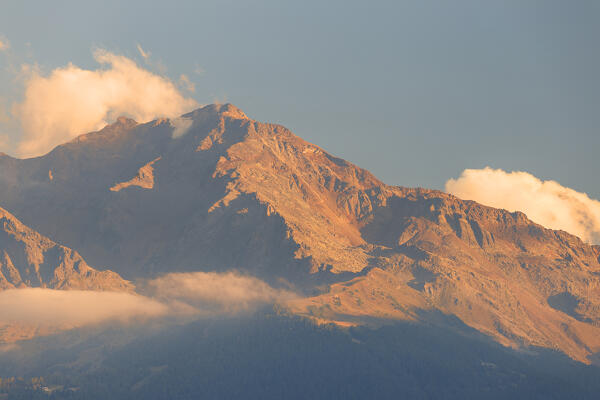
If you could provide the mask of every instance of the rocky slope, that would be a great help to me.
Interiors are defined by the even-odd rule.
[[[57,289],[101,290],[128,291],[134,287],[113,271],[99,271],[89,266],[77,252],[69,248],[57,244],[24,225],[12,215],[0,207],[0,290],[34,287]]]
[[[364,210],[360,210],[367,189],[381,190],[382,184],[369,173],[329,154],[295,136],[284,127],[252,121],[232,105],[206,107],[183,117],[193,122],[187,134],[174,139],[172,121],[160,120],[142,124],[123,119],[101,131],[84,135],[40,158],[24,160],[0,157],[0,184],[7,189],[0,193],[0,202],[39,231],[78,249],[94,265],[109,265],[127,278],[154,275],[173,270],[217,270],[239,268],[268,279],[275,277],[298,278],[308,273],[322,270],[358,272],[368,265],[368,244],[363,240],[356,224]]]
[[[524,214],[490,208],[435,191],[396,188],[385,204],[378,206],[366,220],[361,230],[364,238],[378,247],[372,252],[376,265],[363,276],[332,285],[328,293],[296,301],[293,308],[298,312],[324,319],[352,323],[365,318],[399,319],[425,321],[440,317],[433,311],[439,311],[448,316],[455,316],[470,326],[493,337],[503,344],[513,346],[529,345],[558,349],[583,362],[600,349],[600,269],[598,248],[584,243],[577,238],[564,232],[548,230],[529,221]]]
[[[174,271],[239,269],[278,285],[289,285],[309,295],[288,305],[295,312],[321,320],[349,324],[373,320],[402,319],[446,324],[453,316],[508,346],[532,345],[558,349],[585,363],[600,349],[600,247],[588,245],[570,234],[546,229],[529,221],[524,214],[489,208],[436,191],[395,187],[383,184],[367,171],[335,157],[296,136],[282,126],[257,122],[232,105],[210,105],[174,120],[158,120],[143,124],[123,118],[100,131],[83,135],[40,158],[20,160],[0,155],[0,202],[37,230],[81,251],[93,265],[109,265],[127,278],[147,277]]]

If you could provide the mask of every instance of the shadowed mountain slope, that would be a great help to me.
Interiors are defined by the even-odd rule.
[[[548,230],[528,220],[524,214],[490,208],[437,191],[389,186],[379,181],[369,172],[337,158],[298,137],[282,126],[256,122],[232,105],[210,105],[174,120],[158,120],[143,124],[123,118],[100,131],[83,135],[40,158],[22,160],[0,156],[0,203],[36,229],[80,251],[94,265],[108,265],[127,278],[148,277],[175,271],[238,269],[276,284],[293,286],[313,296],[288,304],[291,310],[320,320],[351,324],[377,319],[429,320],[433,309],[454,316],[508,346],[532,345],[558,349],[583,362],[600,349],[600,249],[564,232]]]
[[[28,287],[36,287],[58,289],[102,290],[112,290],[117,291],[132,290],[132,285],[117,274],[111,271],[99,271],[89,266],[76,251],[57,244],[27,227],[5,210],[0,207],[0,289],[12,289]]]

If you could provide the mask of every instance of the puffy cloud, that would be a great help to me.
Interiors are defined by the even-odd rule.
[[[534,222],[550,228],[563,230],[578,236],[583,240],[594,243],[600,243],[600,201],[591,199],[588,195],[563,186],[554,181],[543,181],[526,172],[506,172],[502,170],[487,167],[483,169],[466,169],[458,179],[451,179],[446,182],[446,191],[464,199],[473,200],[486,205],[511,211],[522,211]]]
[[[158,298],[168,301],[175,301],[187,304],[202,312],[233,313],[250,310],[262,304],[283,302],[294,298],[295,296],[291,291],[273,288],[266,283],[256,278],[242,275],[232,272],[225,273],[203,272],[195,272],[193,273],[172,273],[149,282],[149,289]]]
[[[130,59],[103,50],[99,50],[94,53],[95,60],[104,67],[96,70],[84,70],[72,64],[54,70],[47,77],[32,69],[25,81],[25,90],[23,103],[13,105],[13,114],[20,119],[24,138],[17,147],[17,152],[22,158],[40,155],[80,134],[99,129],[120,115],[125,114],[139,121],[146,121],[160,117],[176,117],[196,107],[198,102],[182,95],[172,81],[142,68]]]
[[[160,302],[138,295],[126,293],[85,291],[74,290],[70,291],[35,288],[0,290],[0,324],[19,324],[58,328],[69,327],[76,327],[116,320],[125,322],[133,319],[159,317],[167,314],[168,307]]]

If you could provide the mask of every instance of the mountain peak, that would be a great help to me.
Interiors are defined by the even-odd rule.
[[[237,107],[229,103],[224,104],[213,104],[206,107],[211,107],[218,113],[224,116],[227,116],[236,119],[248,119],[247,115],[243,111]]]
[[[197,109],[187,114],[183,115],[183,117],[192,117],[204,114],[215,115],[215,114],[220,116],[229,117],[235,119],[249,119],[247,115],[243,111],[237,107],[229,103],[224,104],[210,104],[203,107]]]
[[[116,121],[112,124],[108,125],[110,126],[119,127],[123,127],[128,128],[136,126],[138,124],[135,120],[130,118],[123,115],[118,117]]]

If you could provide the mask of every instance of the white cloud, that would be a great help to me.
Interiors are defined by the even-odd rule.
[[[486,205],[511,211],[522,211],[533,221],[549,228],[563,230],[578,236],[585,241],[595,243],[600,243],[600,201],[591,199],[588,195],[563,186],[554,181],[543,181],[526,172],[506,172],[502,170],[487,167],[483,169],[466,169],[458,179],[451,179],[446,182],[446,191],[464,199],[473,200]]]
[[[240,275],[235,273],[173,273],[147,282],[146,295],[118,292],[106,292],[71,290],[56,290],[41,288],[12,289],[0,291],[0,327],[24,327],[39,329],[41,334],[110,322],[127,323],[151,320],[176,322],[196,319],[201,317],[253,311],[262,304],[282,302],[294,298],[294,294],[285,290],[275,289],[259,279]]]
[[[70,291],[35,288],[0,290],[0,324],[20,324],[59,328],[66,327],[79,327],[114,320],[125,322],[133,319],[159,317],[167,314],[168,307],[160,302],[138,295],[126,293],[85,291],[74,290]]]
[[[19,118],[22,126],[23,138],[17,147],[18,154],[23,157],[30,157],[40,155],[80,134],[99,129],[120,115],[125,114],[139,121],[146,121],[160,117],[176,117],[196,107],[196,101],[181,94],[174,83],[162,76],[157,75],[140,67],[133,60],[99,49],[94,54],[96,61],[106,68],[94,70],[84,70],[72,64],[54,70],[47,76],[42,76],[34,67],[25,80],[25,93],[23,103],[13,105],[13,115]]]
[[[177,301],[194,307],[201,312],[233,313],[250,310],[262,304],[283,302],[296,297],[291,291],[273,288],[266,283],[256,278],[242,275],[232,272],[225,273],[203,272],[195,272],[193,273],[173,273],[149,282],[149,288],[154,295],[166,301]]]
[[[193,125],[193,119],[180,117],[181,118],[174,118],[169,120],[170,124],[174,129],[172,133],[172,138],[176,139],[186,134]]]

